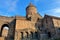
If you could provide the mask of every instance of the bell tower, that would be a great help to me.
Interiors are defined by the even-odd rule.
[[[34,16],[34,14],[37,14],[37,10],[35,6],[31,3],[27,6],[26,11],[26,18],[28,19],[32,19]]]

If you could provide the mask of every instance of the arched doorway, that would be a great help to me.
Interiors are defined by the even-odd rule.
[[[38,32],[35,32],[35,39],[38,39]]]
[[[1,36],[6,37],[8,36],[9,27],[8,24],[4,24],[3,26],[2,24],[1,32]]]
[[[51,38],[51,34],[52,33],[48,32],[48,38]]]

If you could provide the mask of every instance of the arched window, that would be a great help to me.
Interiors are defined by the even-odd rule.
[[[51,34],[52,33],[48,32],[48,38],[51,38]]]
[[[26,32],[27,35],[26,35],[28,39],[28,32]]]
[[[39,21],[41,19],[39,18],[36,20]]]
[[[37,40],[38,36],[38,32],[35,32],[35,37]]]
[[[33,32],[31,32],[31,38],[33,38]]]
[[[21,39],[23,39],[23,32],[21,32]]]
[[[7,37],[8,36],[8,32],[9,28],[8,24],[4,24],[3,26],[2,24],[1,32],[1,36]]]

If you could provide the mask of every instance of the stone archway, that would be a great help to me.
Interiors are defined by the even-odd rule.
[[[1,28],[1,36],[7,37],[8,35],[9,25],[7,24],[3,24]]]

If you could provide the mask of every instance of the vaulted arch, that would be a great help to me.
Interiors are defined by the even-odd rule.
[[[1,35],[0,36],[2,36],[7,37],[8,35],[9,25],[7,24],[3,24],[1,28]]]

